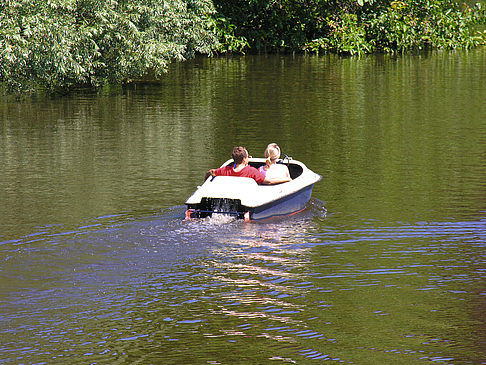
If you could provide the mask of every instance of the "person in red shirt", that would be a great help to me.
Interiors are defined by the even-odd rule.
[[[249,165],[248,166],[249,154],[245,147],[235,147],[232,154],[234,165],[226,166],[216,169],[212,169],[207,172],[205,176],[205,181],[210,176],[233,176],[253,178],[258,184],[276,184],[286,182],[292,179],[289,177],[267,177],[257,169]]]

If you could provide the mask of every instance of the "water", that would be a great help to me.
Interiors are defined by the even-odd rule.
[[[161,84],[132,86],[95,95],[83,91],[69,97],[0,102],[0,363],[110,363],[176,364],[293,363],[418,364],[486,364],[485,312],[486,172],[486,51],[482,50],[397,57],[377,56],[362,58],[267,56],[221,59],[201,59],[174,66]],[[323,176],[306,210],[295,216],[248,224],[227,216],[184,222],[184,201],[202,180],[205,171],[226,161],[234,145],[245,145],[253,156],[261,156],[268,142],[278,142],[285,152]]]

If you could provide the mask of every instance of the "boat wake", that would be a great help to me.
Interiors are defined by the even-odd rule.
[[[327,217],[327,210],[325,207],[325,202],[313,197],[312,196],[304,209],[298,212],[286,215],[272,217],[258,221],[251,221],[252,224],[256,224],[275,223],[284,221],[290,219],[307,219],[314,218],[323,219]],[[196,224],[205,225],[220,225],[229,224],[237,222],[242,223],[235,214],[227,214],[228,208],[223,201],[217,208],[217,210],[210,216],[199,219],[190,220]]]
[[[236,221],[237,219],[235,215],[228,214],[215,212],[212,215],[202,219],[203,224],[210,224],[219,225],[232,223]]]
[[[313,215],[320,218],[326,218],[327,216],[327,210],[325,207],[325,202],[322,201],[316,198],[312,197],[308,203],[306,209],[306,211],[310,212]]]

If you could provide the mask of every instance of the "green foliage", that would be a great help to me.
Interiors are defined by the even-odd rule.
[[[243,36],[236,36],[236,26],[230,23],[227,19],[223,18],[214,18],[214,27],[215,31],[218,36],[219,40],[219,46],[217,50],[222,53],[245,53],[249,46],[247,39]]]
[[[321,33],[323,28],[327,28],[327,24],[323,21],[322,14],[326,14],[328,7],[327,1],[318,0],[213,0],[219,17],[227,19],[229,23],[234,24],[234,36],[239,37],[244,37],[252,50],[259,51],[264,50],[297,49],[308,40]]]
[[[148,72],[158,75],[166,70],[168,64],[174,60],[182,60],[193,56],[196,52],[209,54],[218,47],[212,16],[214,9],[211,0],[195,0],[191,1],[177,0],[132,0],[0,0],[0,81],[6,83],[10,90],[27,90],[40,87],[50,90],[63,90],[78,85],[100,86],[108,82],[128,81],[142,76]]]
[[[0,0],[0,82],[10,90],[22,91],[43,88],[49,91],[68,90],[79,85],[100,86],[109,83],[129,82],[147,75],[156,77],[165,71],[170,62],[184,60],[198,54],[258,51],[289,51],[334,52],[342,54],[359,55],[376,51],[401,52],[433,48],[469,48],[486,44],[486,31],[478,31],[486,26],[486,10],[479,4],[472,7],[450,0],[32,0]]]
[[[358,0],[354,1],[336,0],[214,0],[219,18],[223,18],[234,25],[233,32],[234,36],[244,38],[248,41],[249,48],[256,51],[291,50],[319,51],[358,55],[375,51],[399,52],[429,48],[471,48],[486,43],[486,33],[477,31],[475,25],[485,23],[486,15],[484,10],[479,4],[472,7],[449,0]]]
[[[387,52],[418,50],[429,48],[471,48],[485,43],[486,37],[475,30],[475,25],[484,20],[484,15],[479,4],[472,8],[461,5],[451,0],[423,0],[419,1],[393,1],[385,11],[379,14],[372,14],[368,21],[369,27],[368,37],[376,41],[377,48]]]
[[[343,13],[336,21],[332,20],[328,20],[330,31],[328,37],[317,39],[307,43],[305,46],[306,51],[318,52],[323,49],[326,52],[333,52],[341,54],[360,55],[372,52],[373,50],[373,41],[368,41],[366,38],[366,32],[364,26],[359,24],[356,14]]]

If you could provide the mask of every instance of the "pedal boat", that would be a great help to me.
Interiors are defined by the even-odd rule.
[[[287,164],[292,180],[288,182],[274,185],[258,185],[254,179],[243,177],[223,176],[209,177],[185,202],[187,209],[185,215],[186,219],[210,217],[215,213],[237,216],[235,217],[247,221],[266,219],[277,216],[289,215],[303,210],[310,199],[314,184],[320,181],[322,177],[309,169],[301,162],[288,158],[277,162]],[[253,167],[258,168],[266,163],[264,158],[250,158],[249,163]],[[231,159],[225,162],[222,166],[233,165],[233,160]]]

